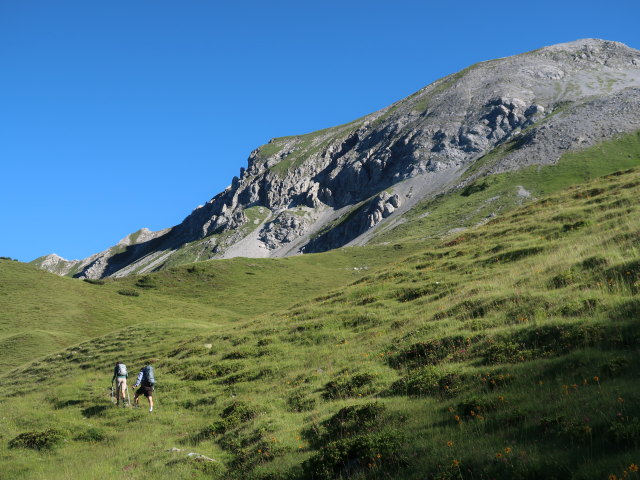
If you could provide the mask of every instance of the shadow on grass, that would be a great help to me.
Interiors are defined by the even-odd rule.
[[[113,407],[109,406],[101,405],[94,405],[96,406],[89,407],[82,410],[82,415],[89,418],[92,417],[100,416],[104,415],[107,410]]]

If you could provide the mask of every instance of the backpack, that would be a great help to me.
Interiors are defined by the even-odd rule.
[[[127,369],[125,364],[121,363],[120,362],[117,366],[117,376],[127,376]]]
[[[149,386],[154,386],[155,384],[155,379],[153,367],[150,364],[142,369],[143,374],[142,383],[143,384]]]

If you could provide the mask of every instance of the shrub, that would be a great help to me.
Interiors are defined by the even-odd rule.
[[[216,364],[204,367],[192,367],[187,370],[183,376],[183,380],[194,380],[199,381],[222,377],[238,370],[239,366],[231,364]]]
[[[137,280],[136,285],[137,287],[150,289],[153,288],[157,288],[157,283],[156,285],[155,279],[149,276],[143,276]]]
[[[600,268],[606,266],[608,263],[607,259],[599,256],[593,256],[584,260],[579,264],[580,268],[588,270],[592,270]]]
[[[334,399],[360,396],[369,394],[373,391],[374,375],[367,373],[361,373],[353,375],[349,375],[347,371],[343,371],[338,378],[327,383],[324,387],[323,398],[328,399]]]
[[[562,315],[566,317],[572,317],[584,315],[593,312],[600,303],[599,299],[591,298],[587,299],[569,301],[560,307],[559,312]]]
[[[635,298],[635,299],[630,300],[622,303],[613,308],[611,315],[612,319],[619,321],[622,321],[640,317],[640,299]]]
[[[77,435],[74,440],[87,442],[92,443],[96,443],[104,441],[108,439],[108,437],[103,430],[95,427],[92,427]]]
[[[485,181],[484,181],[480,183],[473,183],[464,188],[460,194],[462,196],[467,197],[473,194],[478,192],[483,191],[489,186],[487,182]]]
[[[327,439],[334,440],[362,433],[369,432],[379,426],[381,422],[381,417],[387,408],[378,403],[370,403],[362,406],[349,406],[341,409],[323,424],[326,432],[324,436]]]
[[[315,398],[309,396],[308,389],[304,388],[300,388],[292,392],[287,398],[287,402],[288,410],[294,412],[300,412],[313,410],[316,404]]]
[[[188,409],[197,408],[195,407],[214,405],[217,403],[217,398],[212,396],[210,397],[202,397],[196,400],[188,400],[183,402],[182,404],[184,408]]]
[[[622,416],[612,423],[608,431],[608,435],[612,442],[618,445],[626,447],[636,447],[640,446],[640,418],[636,417],[631,418]]]
[[[106,282],[104,280],[100,279],[96,279],[84,278],[83,281],[90,284],[97,285],[104,285]]]
[[[424,286],[412,288],[407,287],[399,289],[395,294],[396,299],[400,302],[407,302],[412,301],[425,296],[435,294],[444,290],[451,287],[439,282],[435,282],[435,283]]]
[[[504,252],[498,255],[491,257],[484,262],[488,264],[499,262],[512,262],[520,260],[524,258],[538,254],[545,250],[543,247],[531,247],[527,248],[523,248],[510,251]]]
[[[626,358],[622,357],[611,359],[607,364],[603,365],[602,369],[608,376],[613,377],[618,376],[624,373],[629,369],[630,363]]]
[[[480,399],[472,398],[458,404],[457,409],[458,414],[462,416],[471,418],[480,415],[484,415],[489,412],[497,410],[498,404],[497,400]]]
[[[321,447],[318,452],[302,464],[303,472],[303,479],[326,480],[337,478],[349,478],[356,475],[364,470],[375,471],[382,469],[389,471],[397,470],[406,464],[402,450],[400,438],[396,432],[379,432],[374,434],[352,437],[331,442]]]
[[[136,291],[131,289],[122,289],[117,291],[117,293],[124,296],[138,297],[139,296],[139,292]]]
[[[413,366],[434,365],[439,363],[448,356],[456,352],[457,350],[466,346],[466,340],[461,336],[443,338],[439,340],[429,340],[424,342],[416,343],[404,350],[394,355],[388,357],[388,362],[392,367],[397,368],[404,366]]]
[[[260,414],[259,410],[255,407],[241,401],[237,401],[226,407],[221,414],[222,421],[219,426],[218,433],[223,433],[229,429],[251,420]]]
[[[9,448],[27,448],[37,450],[50,449],[62,442],[67,435],[61,430],[53,428],[50,428],[43,431],[35,431],[25,432],[12,439],[9,443]]]
[[[533,356],[533,352],[527,349],[520,343],[508,340],[494,341],[485,349],[484,354],[485,362],[489,364],[512,363],[527,360]]]
[[[559,274],[555,276],[550,280],[549,285],[550,288],[558,289],[566,287],[575,283],[575,277],[574,273],[570,271],[566,271]]]
[[[454,396],[458,394],[462,384],[460,375],[452,373],[444,373],[431,366],[410,371],[406,376],[392,384],[390,391],[395,394],[402,395],[413,395],[420,396],[424,395],[439,396]]]
[[[640,261],[630,261],[611,268],[603,272],[606,283],[612,288],[620,284],[627,286],[634,295],[640,292]]]

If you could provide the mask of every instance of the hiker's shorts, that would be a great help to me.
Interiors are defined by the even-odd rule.
[[[116,381],[116,391],[120,392],[121,391],[126,390],[127,387],[126,378],[117,378]]]
[[[153,394],[153,387],[149,386],[140,386],[136,393],[137,396],[143,395],[148,398],[152,396]]]

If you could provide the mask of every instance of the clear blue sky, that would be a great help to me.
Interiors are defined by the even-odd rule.
[[[640,3],[636,0],[563,2],[354,0],[288,1],[138,0],[0,0],[0,113],[1,217],[0,255],[27,261],[52,252],[69,259],[82,258],[105,249],[142,226],[157,230],[178,224],[190,211],[224,189],[244,165],[250,152],[273,137],[304,133],[351,121],[400,99],[443,76],[479,61],[516,54],[547,45],[589,37],[617,40],[640,49]]]

